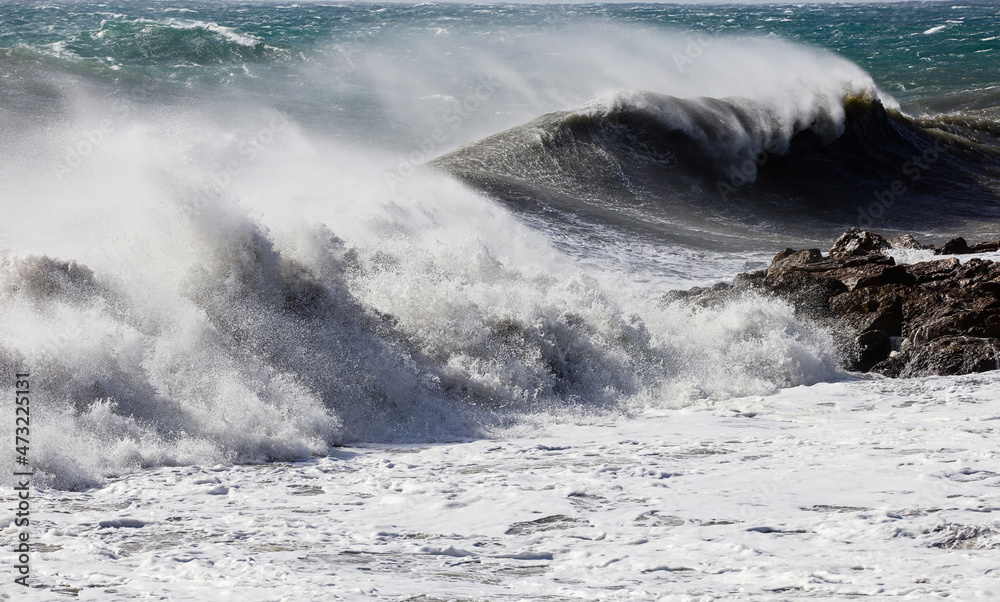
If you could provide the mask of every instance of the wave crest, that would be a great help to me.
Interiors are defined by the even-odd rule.
[[[146,19],[103,20],[98,29],[79,32],[55,43],[55,49],[61,54],[87,59],[104,59],[110,57],[112,61],[130,64],[167,64],[208,65],[220,63],[240,63],[272,60],[284,55],[282,50],[256,37],[216,23],[175,19],[157,21]]]
[[[649,92],[626,91],[571,111],[552,113],[462,147],[435,160],[434,164],[517,208],[535,211],[562,211],[597,222],[662,237],[690,236],[693,232],[719,235],[778,230],[821,241],[856,221],[877,195],[895,186],[901,202],[893,211],[883,211],[881,228],[918,229],[1000,217],[1000,153],[976,140],[992,138],[995,124],[937,117],[915,120],[888,106],[875,88],[862,88],[842,97],[814,93],[808,103],[800,99],[682,98]]]

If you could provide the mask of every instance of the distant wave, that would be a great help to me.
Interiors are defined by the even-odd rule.
[[[163,63],[170,61],[191,65],[209,65],[217,63],[265,61],[280,57],[284,51],[253,36],[216,23],[172,18],[163,20],[138,19],[126,20],[103,20],[98,29],[77,32],[49,46],[58,55],[65,58],[104,59],[109,57],[113,60],[134,63],[150,62]]]
[[[886,107],[874,91],[832,100],[818,98],[806,105],[740,98],[680,98],[647,92],[625,92],[571,111],[556,112],[460,148],[433,163],[474,186],[525,210],[559,209],[636,229],[719,231],[730,229],[786,230],[821,237],[860,220],[882,228],[924,228],[969,220],[1000,219],[1000,153],[997,149],[1000,121],[986,117],[976,119],[953,115],[914,119]]]

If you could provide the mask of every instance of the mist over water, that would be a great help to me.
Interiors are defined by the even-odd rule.
[[[616,205],[603,215],[551,202],[550,191],[521,204],[427,162],[450,153],[492,175],[510,173],[577,201],[617,201],[604,179],[633,193],[627,169],[649,158],[645,148],[592,145],[530,156],[514,145],[476,155],[474,142],[550,113],[619,130],[603,116],[621,108],[690,138],[722,172],[762,153],[790,154],[795,136],[809,130],[828,143],[845,133],[844,97],[854,95],[898,107],[862,67],[832,52],[783,40],[741,36],[554,7],[425,7],[138,4],[114,8],[81,3],[45,9],[0,4],[8,18],[0,28],[0,206],[8,218],[0,226],[0,365],[31,371],[35,392],[33,460],[46,485],[78,489],[145,466],[296,460],[356,441],[424,441],[487,436],[544,423],[675,407],[841,377],[829,335],[774,300],[747,298],[713,310],[665,301],[666,290],[715,282],[766,262],[777,248],[808,237],[731,226],[718,214],[698,214],[699,197],[671,188],[669,212]],[[547,129],[517,129],[521,142],[549,145]],[[621,227],[622,210],[644,228]]]

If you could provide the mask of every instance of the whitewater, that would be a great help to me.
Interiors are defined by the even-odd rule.
[[[894,380],[846,371],[832,333],[774,298],[748,295],[711,308],[689,303],[670,292],[732,280],[737,273],[764,267],[783,248],[828,247],[839,232],[854,224],[938,243],[953,235],[996,240],[1000,211],[1000,119],[996,111],[996,7],[989,4],[743,7],[650,5],[414,5],[151,2],[117,3],[0,3],[0,361],[12,401],[16,374],[31,374],[31,588],[16,584],[18,453],[0,453],[6,504],[0,511],[0,598],[15,600],[91,599],[710,600],[995,598],[999,546],[998,373]],[[13,401],[0,424],[4,441],[16,440]],[[879,28],[890,14],[907,35]],[[932,60],[904,66],[912,50]]]

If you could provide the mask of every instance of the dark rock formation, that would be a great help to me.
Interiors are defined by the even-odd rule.
[[[868,255],[882,252],[889,247],[888,242],[878,234],[862,231],[855,227],[852,227],[839,237],[830,251],[830,257],[837,258]]]
[[[995,252],[1000,250],[1000,241],[995,242],[984,242],[978,243],[968,248],[970,253],[978,253]]]
[[[935,253],[941,255],[971,254],[976,253],[995,252],[1000,250],[1000,241],[994,242],[981,242],[974,245],[970,246],[965,239],[961,237],[957,237],[946,242],[942,247],[935,249]]]
[[[732,285],[718,285],[709,289],[694,289],[672,295],[708,305],[750,290],[788,300],[801,314],[823,322],[833,331],[850,370],[871,371],[895,377],[960,374],[1000,369],[1000,263],[973,258],[961,263],[955,258],[901,265],[882,252],[890,248],[929,249],[908,235],[887,241],[879,235],[852,228],[838,239],[827,257],[817,249],[798,250],[787,249],[777,254],[768,269],[736,276]],[[952,254],[958,249],[989,249],[993,242],[970,246],[962,239],[954,239],[941,248]]]
[[[888,240],[889,247],[893,249],[908,249],[923,250],[931,248],[920,243],[910,234],[905,234]]]
[[[923,345],[916,345],[881,362],[876,364],[877,372],[894,377],[909,377],[936,374],[963,374],[987,371],[997,369],[1000,361],[1000,347],[996,338],[985,338],[961,336],[945,336],[933,340]]]
[[[958,237],[948,241],[940,248],[935,250],[936,254],[966,254],[971,252],[971,251],[966,241],[963,237]]]

